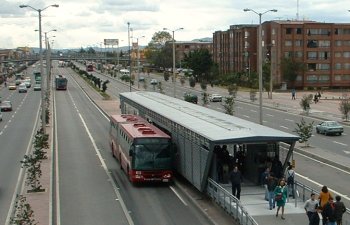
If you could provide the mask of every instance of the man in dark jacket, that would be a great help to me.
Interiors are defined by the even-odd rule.
[[[233,170],[230,175],[230,180],[232,184],[232,194],[238,199],[240,199],[241,185],[242,180],[242,175],[240,171],[238,170],[238,166],[235,165]]]
[[[330,196],[328,203],[324,206],[323,213],[323,218],[327,225],[336,225],[336,220],[334,211],[335,207],[332,196],[331,198]]]
[[[342,217],[345,212],[346,212],[346,208],[343,202],[341,202],[341,197],[337,195],[335,198],[336,198],[336,202],[334,204],[334,211],[335,217],[337,224],[338,225],[342,225]]]

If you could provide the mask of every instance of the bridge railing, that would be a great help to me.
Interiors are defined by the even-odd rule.
[[[213,180],[210,177],[208,180],[207,193],[212,200],[213,200],[221,207],[231,216],[241,225],[258,225],[258,224],[254,219],[254,218],[249,215],[248,212],[243,206],[238,199],[225,189]]]

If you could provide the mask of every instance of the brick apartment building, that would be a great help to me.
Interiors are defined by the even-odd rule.
[[[176,64],[181,67],[181,63],[185,57],[185,55],[187,55],[191,52],[200,49],[208,49],[208,50],[211,54],[213,49],[212,44],[212,42],[206,41],[176,41],[175,44],[176,60]],[[165,44],[167,45],[171,45],[172,48],[172,41],[170,41]]]
[[[278,86],[285,81],[281,72],[281,59],[284,57],[291,57],[305,64],[307,70],[299,74],[294,84],[288,84],[289,87],[303,88],[310,87],[329,87],[333,88],[346,87],[350,87],[350,24],[336,23],[321,23],[313,21],[282,21],[267,21],[262,24],[262,38],[263,60],[270,60],[271,64],[271,71],[274,85]],[[232,25],[228,31],[216,31],[213,35],[213,60],[218,63],[220,71],[225,74],[235,72],[247,71],[247,67],[252,71],[257,71],[257,35],[258,25]]]

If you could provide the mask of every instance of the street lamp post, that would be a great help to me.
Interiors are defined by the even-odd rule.
[[[277,12],[277,10],[275,9],[268,10],[262,13],[259,13],[252,9],[247,8],[243,10],[246,12],[251,11],[259,16],[259,20],[258,41],[258,66],[259,84],[259,122],[262,126],[263,125],[263,121],[262,102],[262,59],[263,61],[262,54],[262,28],[261,19],[262,15],[263,15],[269,12]]]
[[[140,87],[140,83],[139,85],[140,79],[140,58],[139,43],[139,38],[143,38],[146,36],[141,36],[136,38],[137,40],[137,65],[138,69],[137,67],[138,77],[138,90]]]
[[[132,79],[131,73],[132,75],[131,62],[131,54],[130,39],[130,22],[127,22],[128,26],[128,45],[129,61],[128,59],[129,63],[128,61],[129,67],[129,83],[130,93],[132,89],[132,81],[131,77]]]
[[[41,103],[42,113],[41,117],[42,121],[42,131],[45,135],[46,119],[45,99],[43,80],[43,63],[42,44],[42,35],[41,16],[41,12],[50,7],[59,7],[58,3],[44,7],[43,9],[37,9],[29,5],[22,5],[18,6],[21,8],[25,8],[27,7],[33,9],[33,10],[38,12],[39,22],[39,46],[40,70],[41,75],[42,79],[41,84]]]
[[[49,41],[49,37],[47,37],[47,34],[51,32],[55,32],[58,30],[54,29],[47,32],[44,32],[45,36],[45,40],[46,54],[46,86],[46,95],[49,96],[50,89],[51,71],[51,60],[50,58],[51,54],[51,50]],[[50,37],[54,37],[56,36],[52,36]]]
[[[177,31],[185,29],[183,28],[179,28],[175,30],[170,30],[167,28],[163,28],[163,30],[167,30],[172,32],[172,44],[173,66],[172,73],[173,71],[173,97],[176,98],[176,81],[175,64],[175,44],[174,33]]]

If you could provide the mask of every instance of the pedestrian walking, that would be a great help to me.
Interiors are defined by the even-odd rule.
[[[312,225],[323,225],[325,224],[322,213],[322,207],[320,206],[318,206],[315,213],[313,213],[311,217],[310,222],[309,224]]]
[[[326,205],[331,197],[332,199],[332,196],[330,192],[327,187],[328,186],[323,186],[321,190],[321,192],[319,196],[320,204],[320,206],[324,207],[325,205],[325,203]]]
[[[271,175],[268,178],[267,185],[269,201],[269,208],[271,211],[274,207],[275,209],[275,196],[274,191],[277,185],[278,180],[276,179],[278,178],[276,178]]]
[[[292,100],[295,100],[296,98],[296,93],[295,89],[292,89]]]
[[[335,196],[336,202],[334,203],[335,209],[334,207],[334,212],[337,225],[342,225],[342,217],[345,212],[346,212],[346,208],[343,202],[341,202],[341,197],[337,195],[336,198]]]
[[[240,199],[241,187],[241,183],[243,180],[241,172],[238,170],[238,166],[235,165],[233,170],[230,175],[230,180],[232,184],[232,194],[238,199]]]
[[[289,165],[288,170],[287,168],[286,176],[288,188],[288,197],[292,196],[294,200],[295,196],[294,187],[294,182],[295,172],[292,165]]]
[[[311,224],[311,220],[312,216],[316,211],[316,210],[319,205],[318,201],[316,199],[316,195],[313,193],[311,193],[310,199],[309,199],[305,202],[304,207],[305,210],[309,220],[309,224]]]
[[[335,210],[335,205],[332,197],[330,197],[328,203],[325,204],[323,208],[323,216],[324,220],[326,223],[326,225],[336,225]]]
[[[270,175],[270,167],[266,167],[264,172],[261,175],[261,183],[264,187],[265,191],[265,200],[268,201],[269,201],[269,196],[267,182],[268,184],[268,179]]]
[[[285,182],[284,178],[283,180],[282,178],[279,182],[278,186],[276,187],[274,191],[276,203],[277,203],[277,208],[276,217],[278,217],[279,211],[282,207],[281,219],[285,220],[284,213],[284,207],[286,202],[287,196],[287,190]]]

